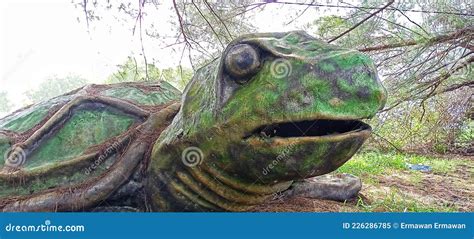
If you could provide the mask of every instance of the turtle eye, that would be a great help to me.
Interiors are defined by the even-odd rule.
[[[241,82],[245,82],[248,78],[248,77],[257,72],[261,64],[260,59],[260,55],[257,49],[250,45],[246,44],[238,44],[233,46],[229,49],[225,58],[225,66],[226,70],[236,81]]]

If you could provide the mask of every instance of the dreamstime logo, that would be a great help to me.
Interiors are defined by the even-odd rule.
[[[85,230],[85,226],[83,225],[53,225],[51,221],[49,220],[44,220],[46,221],[42,224],[28,224],[18,225],[10,223],[5,226],[5,231],[8,232],[84,232]]]
[[[189,147],[185,149],[184,149],[182,153],[182,160],[183,164],[189,167],[194,167],[202,163],[203,159],[204,159],[204,155],[201,149],[197,147]]]
[[[271,73],[273,77],[280,79],[291,75],[292,73],[292,67],[290,61],[280,58],[272,62],[271,67]]]
[[[6,151],[4,155],[5,161],[5,165],[9,166],[10,167],[19,167],[25,163],[26,161],[26,152],[21,147],[17,146],[13,146]]]

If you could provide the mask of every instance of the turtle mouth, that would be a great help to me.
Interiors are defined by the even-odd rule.
[[[271,138],[291,138],[314,137],[327,137],[355,133],[364,133],[371,132],[371,127],[367,124],[358,120],[334,120],[318,119],[316,120],[292,121],[261,125],[251,132],[246,138],[254,137]]]

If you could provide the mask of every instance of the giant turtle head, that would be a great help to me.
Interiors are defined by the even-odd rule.
[[[151,171],[192,171],[193,176],[205,181],[199,172],[206,172],[207,180],[213,179],[237,189],[242,190],[253,185],[269,186],[304,178],[325,174],[338,168],[350,158],[370,135],[371,127],[359,120],[370,118],[384,106],[386,93],[378,78],[374,65],[369,57],[355,50],[344,49],[322,42],[302,31],[283,33],[269,33],[245,35],[233,41],[219,58],[198,70],[184,92],[181,108],[178,114],[156,143],[152,154]]]

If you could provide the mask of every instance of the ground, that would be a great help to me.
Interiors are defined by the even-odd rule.
[[[358,154],[334,173],[348,173],[356,175],[362,179],[363,187],[357,198],[342,202],[295,197],[291,198],[276,197],[267,203],[253,210],[257,211],[276,211],[347,212],[361,211],[378,212],[457,212],[474,211],[474,157],[470,156],[450,155],[431,155],[431,156],[412,154],[371,152],[364,152]],[[433,169],[429,172],[415,171],[407,168],[407,163],[429,165]]]

